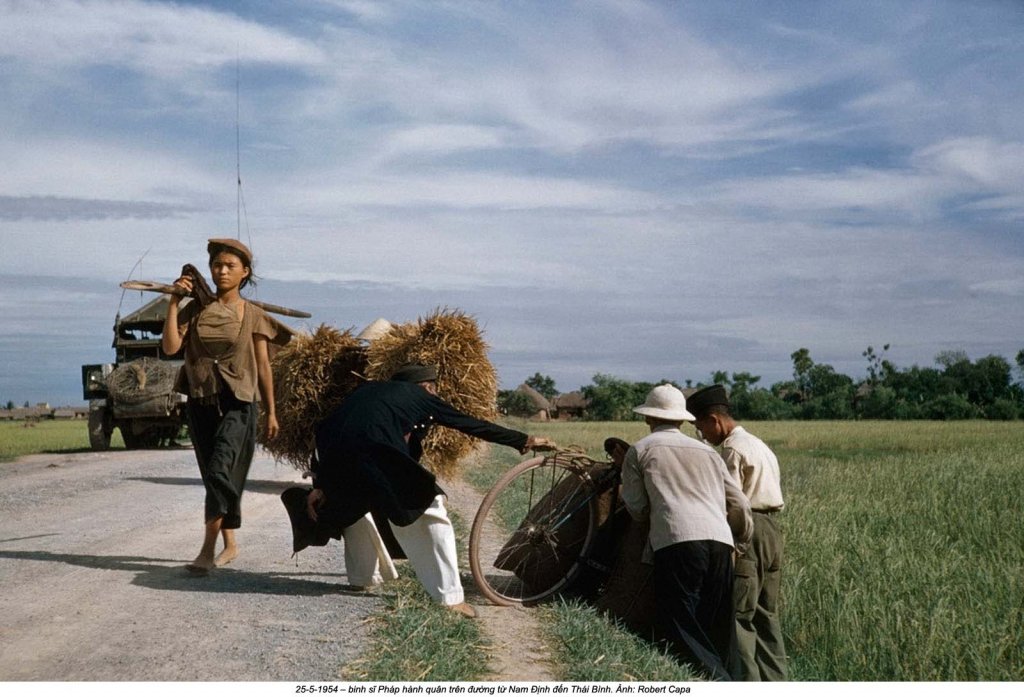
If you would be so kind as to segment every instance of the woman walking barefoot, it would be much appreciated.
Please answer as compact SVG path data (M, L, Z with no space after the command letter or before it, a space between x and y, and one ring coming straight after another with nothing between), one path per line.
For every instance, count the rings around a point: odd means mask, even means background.
M268 343L285 344L293 332L242 297L239 291L252 282L253 268L251 251L237 239L210 239L207 247L211 276L216 288L216 299L204 307L195 298L179 311L177 296L170 296L162 337L162 348L168 356L177 353L184 347L184 367L179 376L178 390L188 395L187 410L190 434L205 490L205 535L199 555L185 567L190 573L205 574L215 567L229 563L239 554L234 531L241 526L240 502L255 446L259 410L257 400L262 398L267 438L274 438L278 432ZM175 281L175 285L192 292L194 280L186 274ZM215 557L218 535L223 537L224 549Z

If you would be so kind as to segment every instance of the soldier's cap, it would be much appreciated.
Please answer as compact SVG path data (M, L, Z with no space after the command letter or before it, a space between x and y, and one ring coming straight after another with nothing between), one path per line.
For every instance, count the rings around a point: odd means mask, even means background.
M628 450L630 448L630 444L621 438L615 437L609 437L604 440L603 446L605 451L608 455L612 455L616 447L620 447L624 450Z
M699 416L713 406L720 405L728 408L730 405L727 392L724 385L716 384L699 389L690 395L687 400L688 407L695 415Z
M280 496L289 516L293 534L293 555L309 546L324 546L328 543L331 536L329 531L323 526L309 518L307 507L307 498L311 489L307 487L292 486L285 490Z
M414 363L410 363L399 367L391 377L391 381L418 383L436 381L438 378L438 371L437 366Z
M209 238L207 249L208 254L213 254L215 249L218 251L224 251L216 248L223 247L241 257L246 266L251 267L253 257L251 252L248 247L238 240L231 238Z

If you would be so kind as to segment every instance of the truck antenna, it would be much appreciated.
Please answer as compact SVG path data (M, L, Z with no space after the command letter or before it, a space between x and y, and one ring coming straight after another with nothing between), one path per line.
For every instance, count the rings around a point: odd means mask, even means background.
M240 55L236 51L236 177L237 185L236 206L237 228L235 237L241 241L242 221L244 216L245 222L245 227L249 246L252 250L251 232L248 222L240 171Z
M240 59L236 49L236 179L237 183L236 200L237 229L236 236L240 241L241 238L241 216L242 184L240 172Z

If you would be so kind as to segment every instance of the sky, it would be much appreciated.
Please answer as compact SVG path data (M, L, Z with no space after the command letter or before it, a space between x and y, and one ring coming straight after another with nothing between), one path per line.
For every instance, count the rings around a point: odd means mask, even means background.
M759 374L762 387L792 377L791 352L806 346L814 359L858 379L867 372L862 350L889 344L886 357L900 367L931 366L940 351L963 350L974 360L993 353L1011 361L1024 344L1024 3L1007 0L816 2L430 2L418 0L294 0L290 2L158 2L135 0L0 0L0 401L81 404L80 365L112 361L112 321L157 296L121 292L118 283L129 278L171 282L186 261L204 268L206 238L239 236L254 249L258 299L313 312L313 319L288 322L308 331L322 323L357 331L379 317L406 323L445 307L476 317L505 390L540 371L568 393L601 373L629 380L709 382L713 370Z

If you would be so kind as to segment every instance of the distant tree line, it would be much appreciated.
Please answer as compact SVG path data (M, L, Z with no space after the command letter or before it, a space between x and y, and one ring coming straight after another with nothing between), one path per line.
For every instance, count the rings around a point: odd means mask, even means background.
M8 400L3 408L8 411L14 410L16 407L15 403L11 400ZM23 408L29 408L30 404L27 400L23 404Z
M718 383L728 387L733 414L738 418L756 420L813 419L935 419L940 420L973 419L1013 420L1024 417L1024 349L1016 354L1015 366L1001 356L990 355L972 362L964 351L944 351L935 357L935 367L898 368L885 358L888 344L879 352L870 346L862 353L867 363L866 377L858 381L835 370L831 365L814 362L807 347L791 353L793 379L776 383L768 387L757 386L761 378L748 372L714 371L708 383L686 380L683 385L671 380L655 382L634 382L596 373L591 384L581 387L580 391L589 402L584 417L589 420L634 420L638 418L631 410L643 402L652 387L667 382L683 389ZM525 394L511 390L499 393L499 405L504 413L527 416L533 411L533 404ZM549 399L558 395L554 380L538 372L524 382Z

